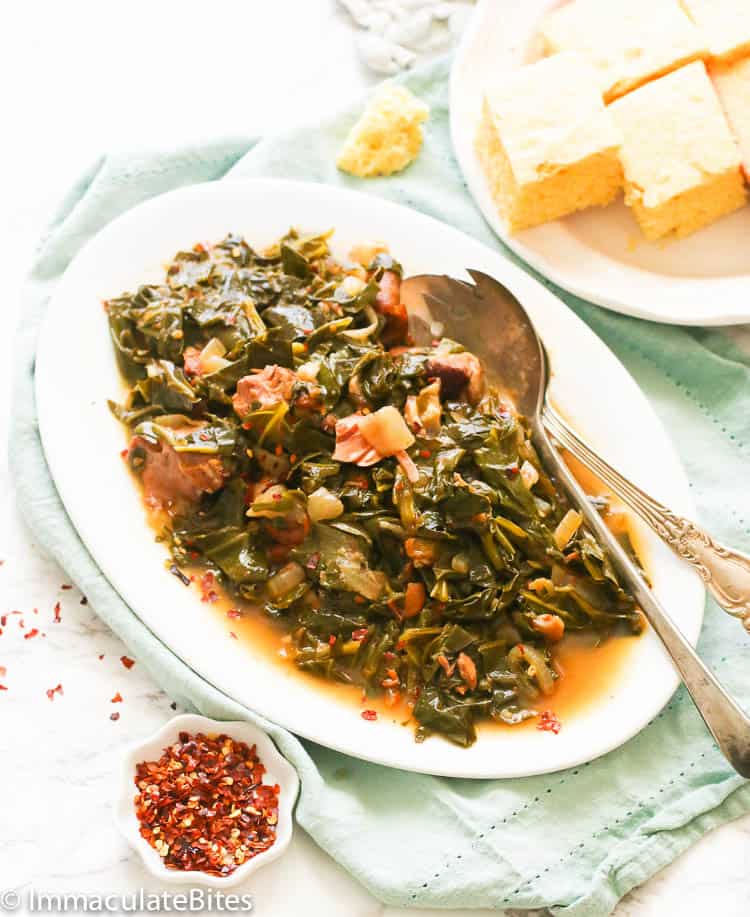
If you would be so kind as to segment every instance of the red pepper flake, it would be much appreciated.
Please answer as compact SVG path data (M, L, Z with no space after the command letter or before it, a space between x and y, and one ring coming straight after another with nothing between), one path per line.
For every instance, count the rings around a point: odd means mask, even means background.
M32 610L34 614L38 614L38 608L34 607Z
M431 457L431 451L428 449L423 449L418 453L421 457L426 459Z
M373 721L377 720L377 711L370 709L368 709L361 712L361 717L368 721Z
M39 630L37 628L33 628L24 635L24 641L35 637L39 634Z
M561 727L561 723L557 715L550 711L543 711L540 715L540 720L536 728L542 731L549 731L557 735L560 731Z
M141 836L159 853L166 868L174 870L197 870L211 875L226 876L253 857L272 846L275 841L278 818L279 786L262 783L265 767L258 757L256 749L225 735L211 736L181 732L176 741L165 748L158 761L143 761L137 765L134 779L138 792L134 801Z
M214 574L209 571L202 575L199 580L199 583L201 591L201 602L213 603L218 601L219 596L214 587L216 582Z
M329 636L328 642L330 646L334 646L336 644L337 640L337 639L336 635L333 635L333 634Z
M125 459L127 457L129 449L125 448L120 451L120 454L121 458Z
M111 698L111 703L119 703L123 702L123 699L119 691Z
M278 457L282 455L283 451L281 444L277 444L274 451L276 456Z
M0 691L8 691L8 688L4 685L0 684Z
M46 690L46 694L47 698L51 701L53 700L56 693L62 696L64 692L61 684L58 684L56 687Z
M235 632L231 631L229 633L230 637L236 640L238 639L237 635Z
M0 616L0 626L4 627L7 626L7 614L4 614Z
M121 664L128 670L134 666L135 662L134 660L127 656L124 655L120 657Z
M109 714L111 715L109 716L110 720L115 721L119 720L120 716L119 712L116 711Z
M383 653L383 658L388 661L389 661L393 660L397 658L396 654L390 651L387 651Z
M59 601L55 604L54 608L53 623L61 623L61 605Z
M511 478L515 478L520 472L520 467L516 464L508 467L505 470L506 477Z
M248 430L252 429L252 425L253 426L251 422L245 422L241 425L244 430Z
M0 678L4 678L7 674L7 668L4 666L0 665Z
M229 608L226 613L228 618L233 619L239 619L242 617L242 613L238 609L234 608Z
M363 628L355 629L352 633L351 640L358 642L362 642L367 639L369 632L368 628Z
M63 590L70 590L74 587L70 584L61 584L60 588Z
M105 654L100 654L99 653L98 658L100 661L104 659L105 658Z

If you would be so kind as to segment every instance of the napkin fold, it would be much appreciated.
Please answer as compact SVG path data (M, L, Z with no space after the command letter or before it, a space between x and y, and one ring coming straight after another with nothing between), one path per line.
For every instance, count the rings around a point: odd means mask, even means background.
M295 817L315 841L381 900L392 905L423 907L549 908L568 917L604 917L621 896L665 865L708 830L750 810L750 786L733 772L713 742L683 688L657 717L627 745L589 764L560 773L524 779L473 781L416 775L363 762L298 739L226 697L196 675L142 624L97 568L65 513L47 468L38 433L33 387L36 337L55 284L83 244L118 214L157 194L197 182L263 176L295 178L355 188L410 206L450 223L516 260L492 234L468 195L451 150L448 127L447 60L410 74L403 82L432 107L420 158L400 176L363 181L341 174L335 168L335 153L358 112L352 109L319 124L260 141L243 136L183 148L122 153L98 159L69 192L38 249L25 291L18 341L10 456L20 507L38 542L54 557L164 690L184 705L216 718L247 718L267 730L300 773L302 789ZM548 285L611 347L642 386L672 437L687 469L701 520L717 537L750 550L750 362L721 331L659 325L613 314ZM749 636L709 600L699 652L741 702L750 702L747 668ZM622 430L622 436L638 436L638 430Z

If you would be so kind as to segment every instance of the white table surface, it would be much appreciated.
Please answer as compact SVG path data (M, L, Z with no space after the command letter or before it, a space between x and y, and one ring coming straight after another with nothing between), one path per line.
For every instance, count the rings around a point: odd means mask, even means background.
M18 316L18 296L36 239L56 201L81 169L100 151L195 138L210 111L212 133L247 131L268 133L288 125L298 114L324 113L345 103L375 81L357 62L349 19L329 0L225 0L223 24L212 24L207 3L133 0L127 4L28 1L4 6L0 76L3 88L4 139L0 147L0 248L3 271L2 333L0 337L0 435L5 443L9 410L13 328ZM150 732L171 715L170 701L137 665L128 672L118 660L126 650L72 590L61 590L66 576L37 549L15 507L4 449L0 472L0 610L23 610L27 630L34 625L47 636L27 640L12 619L0 639L0 665L7 668L0 694L0 889L107 894L158 889L115 831L111 816L115 766L121 746ZM748 816L716 831L619 904L616 917L719 914L723 917L745 917L750 911L750 820ZM240 889L255 896L255 912L264 917L364 917L410 913L383 907L297 828L291 850ZM62 682L65 694L48 701L45 691ZM61 601L62 623L53 624L53 605ZM109 703L117 690L124 696L122 705ZM116 723L108 718L114 709L122 714ZM454 915L498 913L452 911Z

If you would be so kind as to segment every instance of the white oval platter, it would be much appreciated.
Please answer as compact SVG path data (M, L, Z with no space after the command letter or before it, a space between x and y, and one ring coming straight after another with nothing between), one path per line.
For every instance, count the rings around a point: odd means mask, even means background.
M55 289L41 333L36 366L36 394L43 445L54 480L72 522L103 573L148 628L198 674L231 697L299 735L354 756L403 769L459 777L511 777L558 770L599 756L632 737L664 706L679 682L655 635L647 633L632 650L628 665L614 685L555 735L530 728L486 730L473 747L464 750L436 737L417 745L411 729L381 716L375 723L364 720L357 706L339 701L332 690L314 690L310 680L229 635L230 626L165 570L166 549L154 541L137 489L120 456L125 433L107 408L107 398L121 399L123 390L112 350L101 300L163 277L163 266L176 252L202 240L218 240L228 232L242 233L255 248L268 245L294 225L310 230L334 228L333 252L343 256L355 242L386 240L408 274L439 271L465 278L464 268L481 269L501 280L526 304L550 352L554 376L553 398L577 429L638 484L682 514L695 515L687 480L673 447L640 389L610 351L566 306L523 271L469 237L433 219L380 198L321 185L277 180L231 180L179 189L146 202L114 220L81 250ZM652 534L641 535L656 593L692 642L698 640L705 595L697 579Z

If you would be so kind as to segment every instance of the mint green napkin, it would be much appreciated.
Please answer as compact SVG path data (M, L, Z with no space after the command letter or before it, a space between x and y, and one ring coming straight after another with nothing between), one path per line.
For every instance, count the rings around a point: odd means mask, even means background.
M447 107L447 61L411 75L405 82L432 107L424 150L415 164L398 177L361 181L343 175L334 168L335 153L359 109L326 120L319 128L299 130L261 142L240 138L173 151L129 153L102 158L73 187L40 246L25 292L24 315L17 346L18 360L10 452L21 508L37 538L89 598L93 607L172 697L215 718L245 717L263 725L298 769L303 783L296 820L323 848L386 904L429 907L546 907L570 917L608 914L622 895L660 869L709 829L750 810L750 787L727 766L682 688L650 725L624 747L588 765L549 776L503 781L467 781L419 776L361 762L296 738L244 709L205 683L151 634L103 577L69 522L47 470L38 435L33 390L35 342L50 293L79 248L116 215L154 195L194 182L264 176L299 178L356 188L418 209L466 231L495 249L502 249L469 198L450 149ZM643 387L673 438L687 468L702 521L722 540L750 549L750 499L747 468L750 449L750 365L721 332L649 324L610 313L555 290L606 341ZM709 602L700 652L729 688L749 703L747 636L739 624ZM638 430L622 430L623 436L639 436Z

